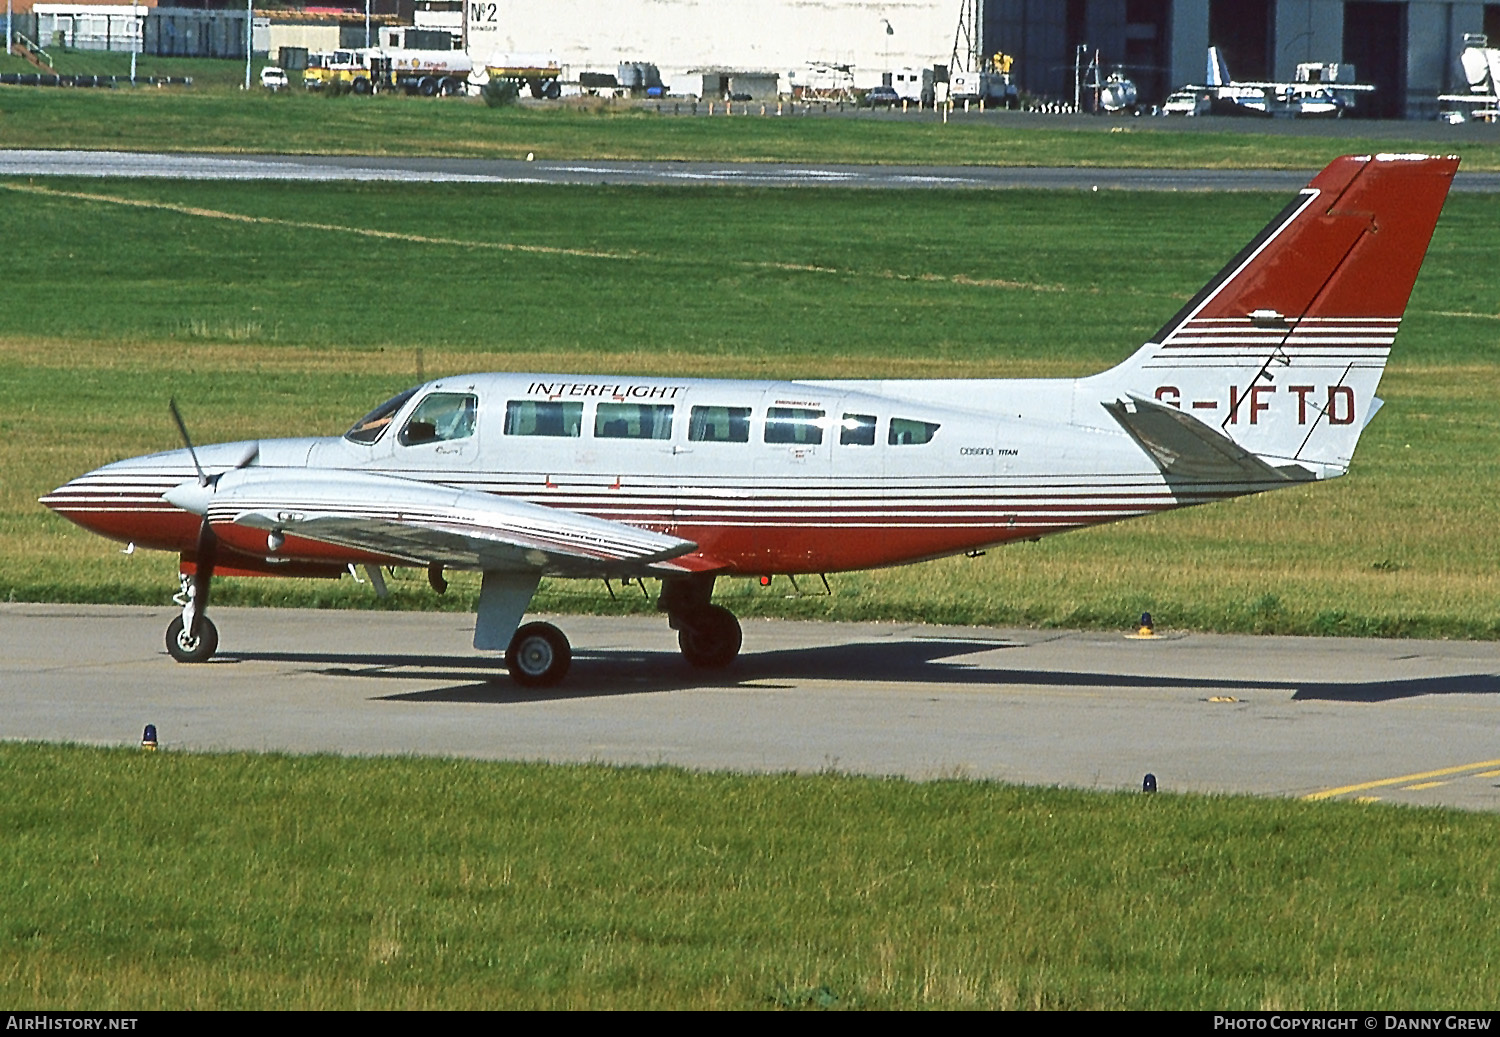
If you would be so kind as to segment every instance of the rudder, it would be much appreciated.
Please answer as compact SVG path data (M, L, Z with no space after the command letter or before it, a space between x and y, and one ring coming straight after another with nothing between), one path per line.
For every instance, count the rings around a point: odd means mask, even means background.
M1340 474L1348 465L1359 435L1379 404L1374 394L1458 163L1457 157L1378 155L1337 158L1134 356L1113 370L1083 381L1106 404L1141 397L1176 407L1274 465L1299 465L1315 475Z

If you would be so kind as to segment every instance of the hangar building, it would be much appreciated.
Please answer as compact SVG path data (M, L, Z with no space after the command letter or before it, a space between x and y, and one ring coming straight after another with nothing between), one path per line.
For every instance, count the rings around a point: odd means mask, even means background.
M1361 115L1425 118L1437 114L1436 95L1463 87L1455 65L1464 34L1485 31L1500 41L1500 4L1473 0L606 0L471 0L465 5L474 57L486 46L503 51L552 53L572 67L611 68L618 61L644 60L660 65L663 74L708 63L791 72L816 62L852 64L856 86L872 86L893 69L948 64L963 21L973 25L983 54L1010 53L1022 91L1071 99L1075 48L1097 49L1104 66L1124 65L1147 103L1159 102L1176 86L1204 81L1206 50L1211 43L1221 46L1235 78L1291 80L1299 61L1350 62L1378 91L1360 103Z
M450 18L467 33L469 52L481 63L501 54L554 56L575 76L584 70L612 72L623 62L656 64L670 89L699 93L705 68L777 77L785 93L812 70L850 66L855 87L871 87L899 69L947 65L968 39L984 54L1003 52L1015 56L1013 70L1023 92L1071 100L1075 56L1081 47L1098 54L1103 67L1125 66L1146 104L1160 102L1174 87L1203 81L1207 46L1221 46L1235 78L1290 80L1299 61L1348 61L1377 91L1360 102L1360 115L1423 118L1437 114L1437 95L1464 87L1455 63L1466 33L1486 32L1500 42L1500 4L1476 0L547 0L372 0L378 14L397 10L402 20ZM257 19L294 16L302 5L325 16L336 7L363 18L363 0L281 0L276 11L256 9ZM237 0L174 0L183 7L245 10ZM14 13L29 17L33 0L11 0Z

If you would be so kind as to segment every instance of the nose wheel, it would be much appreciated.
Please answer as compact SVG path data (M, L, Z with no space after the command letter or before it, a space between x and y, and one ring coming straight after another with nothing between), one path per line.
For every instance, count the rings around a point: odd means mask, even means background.
M204 616L198 617L198 629L196 638L189 633L183 617L178 615L168 626L165 640L168 653L179 663L200 663L208 661L216 652L218 645L218 632L211 620Z

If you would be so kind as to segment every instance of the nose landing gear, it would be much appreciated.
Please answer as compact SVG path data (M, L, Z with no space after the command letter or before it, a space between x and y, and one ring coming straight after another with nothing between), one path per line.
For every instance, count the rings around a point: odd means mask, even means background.
M200 562L199 572L192 575L180 574L181 591L172 599L183 607L182 614L171 621L166 632L166 648L174 660L181 663L203 663L213 657L218 647L218 633L215 625L205 614L208 596L207 592L211 571L204 572Z

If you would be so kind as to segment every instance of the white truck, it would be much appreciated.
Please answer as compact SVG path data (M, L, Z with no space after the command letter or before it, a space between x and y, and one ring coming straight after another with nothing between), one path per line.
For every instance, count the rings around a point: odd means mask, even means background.
M367 94L377 91L399 90L409 94L428 96L461 94L473 69L473 62L463 50L453 48L451 34L405 26L392 26L380 28L379 46L310 54L303 82L308 89Z

